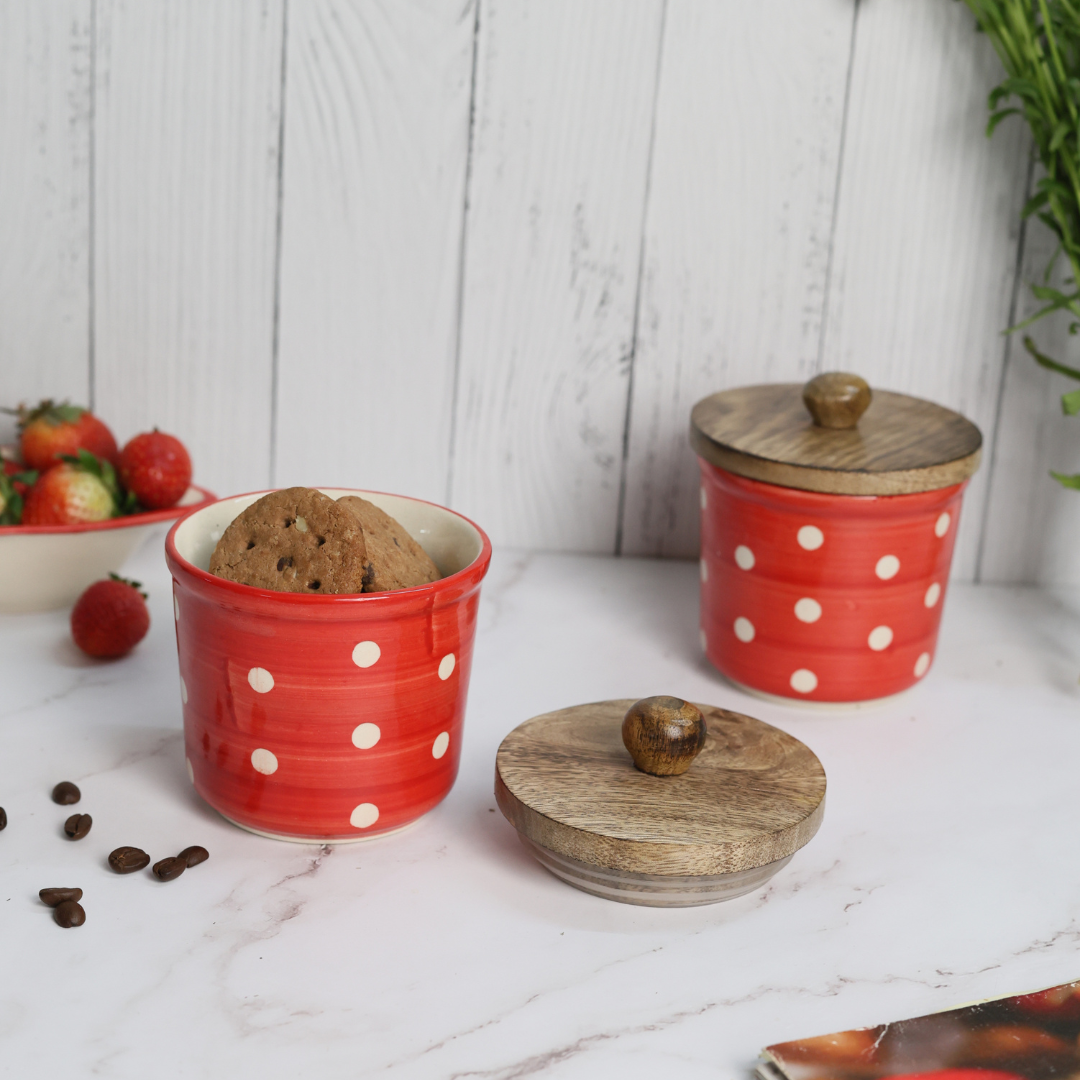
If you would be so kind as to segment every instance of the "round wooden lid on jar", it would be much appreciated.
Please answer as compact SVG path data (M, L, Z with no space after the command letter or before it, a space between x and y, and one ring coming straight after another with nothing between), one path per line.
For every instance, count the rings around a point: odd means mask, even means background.
M871 389L858 375L835 372L820 375L805 384L770 384L721 391L698 402L692 411L690 439L698 456L730 473L786 487L833 494L866 495L899 495L948 487L968 479L978 468L983 440L979 429L962 415L928 401L903 394Z
M825 773L817 757L801 741L759 720L715 707L698 705L705 735L688 769L676 775L652 775L637 767L623 740L624 719L635 702L628 699L581 705L538 716L521 724L503 740L496 758L495 795L502 813L516 828L524 845L550 871L581 890L623 902L653 906L693 906L732 898L765 884L818 830L824 813ZM686 702L668 698L645 702Z

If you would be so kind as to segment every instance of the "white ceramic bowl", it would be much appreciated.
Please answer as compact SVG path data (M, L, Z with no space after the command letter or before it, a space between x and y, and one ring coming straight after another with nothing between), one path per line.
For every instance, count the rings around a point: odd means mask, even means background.
M193 507L213 502L215 497L205 489L192 485L175 507L80 525L52 526L0 526L0 613L19 613L47 611L72 605L86 587L95 581L119 570L124 562L141 544L153 526L176 519Z

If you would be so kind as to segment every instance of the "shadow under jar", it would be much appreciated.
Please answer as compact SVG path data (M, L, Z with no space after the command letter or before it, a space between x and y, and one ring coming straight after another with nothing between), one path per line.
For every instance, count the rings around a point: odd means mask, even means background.
M933 661L964 489L979 463L982 439L978 428L960 414L922 399L870 388L859 376L829 372L805 384L774 384L726 390L699 401L692 411L690 436L701 469L701 643L711 663L731 681L761 696L820 703L859 703L894 696L921 680Z
M331 498L359 494L388 512L422 545L444 576L434 583L390 592L349 595L316 595L268 591L212 576L207 569L215 544L232 520L266 492L226 498L179 521L166 538L166 558L172 574L188 775L199 794L228 820L256 834L300 842L351 842L401 829L432 809L448 794L457 774L481 582L490 564L491 548L486 535L463 515L421 500L363 491L323 489Z

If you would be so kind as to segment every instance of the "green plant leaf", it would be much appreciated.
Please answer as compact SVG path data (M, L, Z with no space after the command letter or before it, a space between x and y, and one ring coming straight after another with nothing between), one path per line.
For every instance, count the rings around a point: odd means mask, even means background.
M1039 351L1030 337L1025 335L1023 342L1026 349L1039 364L1047 369L1080 381L1080 371L1079 371L1052 359Z
M991 137L999 123L1011 115L1021 114L1021 110L1015 107L1011 107L993 112L988 121L986 129L986 137Z
M1063 414L1070 416L1074 416L1080 413L1080 389L1063 394L1061 399Z
M1051 470L1049 474L1064 487L1076 490L1080 490L1080 474L1066 475Z

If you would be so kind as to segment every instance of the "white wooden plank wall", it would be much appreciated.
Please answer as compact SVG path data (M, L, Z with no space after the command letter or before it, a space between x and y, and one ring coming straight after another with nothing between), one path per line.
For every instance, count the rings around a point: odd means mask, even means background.
M663 9L662 0L624 0L618 5L562 0L540 6L495 0L483 6L466 246L461 354L451 496L452 502L510 545L613 552L618 528L620 472Z
M1080 471L1080 423L1058 415L1064 380L1041 371L1001 329L1031 309L1026 286L1050 253L1042 227L1018 228L1029 172L1024 125L1010 120L987 142L985 94L1001 75L992 51L955 0L488 0L0 0L0 404L52 395L92 403L123 439L156 423L190 443L200 480L224 494L276 482L364 485L450 502L483 523L497 544L654 555L694 555L697 544L696 466L685 440L691 404L715 389L842 368L963 410L984 428L988 455L966 501L956 575L999 581L1080 581L1072 540L1080 523L1080 495L1057 489L1046 470ZM1062 320L1040 326L1035 335L1053 354L1080 359Z
M0 148L0 291L0 403L8 406L54 394L67 394L84 401L90 398L89 329L91 50L91 0L4 0L0 5ZM11 417L0 417L0 438L9 442L15 429Z
M475 18L472 2L290 0L282 221L281 318L274 482L356 486L445 500L448 478Z

